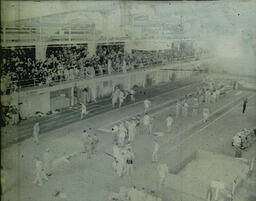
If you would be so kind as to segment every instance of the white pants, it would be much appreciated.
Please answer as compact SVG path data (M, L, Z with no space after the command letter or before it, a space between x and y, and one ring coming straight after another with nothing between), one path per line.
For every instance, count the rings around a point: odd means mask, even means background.
M129 138L128 139L130 142L134 140L135 136L135 129L131 129L128 134L129 134Z
M149 135L151 135L153 130L153 128L152 124L147 124L145 125L144 123L144 132L148 134Z
M206 103L209 104L210 102L210 96L208 95L206 95Z
M157 162L158 160L158 159L157 155L158 151L153 151L152 158L152 162Z
M115 107L115 105L117 102L117 97L112 97L112 107Z
M193 113L192 111L193 116L196 116L198 113L198 109L197 108L193 108Z
M176 117L179 117L180 115L180 108L177 108L176 106Z
M146 114L149 110L149 106L144 106L144 111Z
M42 170L37 170L36 175L36 177L33 183L40 185L44 184L43 183L43 179L44 180L48 181L48 179L44 171Z
M160 177L159 184L159 188L162 188L160 187L164 184L165 178L166 177Z
M134 95L131 95L131 101L135 101L135 99Z
M117 173L120 178L123 174L124 167L124 163L119 161L117 164Z
M117 144L118 138L118 132L112 132L114 144Z
M167 124L167 129L169 133L172 129L172 122L171 124Z
M184 107L182 110L182 113L184 117L187 117L188 115L188 109Z
M83 119L83 117L85 114L86 116L88 112L86 111L82 111L81 114L81 119Z
M121 107L124 101L124 99L122 98L120 99L119 100L119 107Z
M119 137L118 140L118 144L121 146L125 145L124 144L124 139L125 141L124 137Z
M37 145L38 144L39 144L38 132L33 132L33 139Z
M203 113L203 120L205 123L208 119L209 115L209 113Z
M133 174L133 164L127 164L126 167L126 173L129 177L130 176Z

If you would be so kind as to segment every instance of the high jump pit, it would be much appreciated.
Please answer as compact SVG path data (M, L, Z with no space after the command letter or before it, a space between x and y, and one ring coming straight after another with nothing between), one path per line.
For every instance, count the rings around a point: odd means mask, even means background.
M166 178L164 187L162 190L164 200L173 201L181 200L184 201L211 201L215 200L222 201L231 201L233 196L237 191L243 180L245 180L249 174L250 168L250 161L246 159L240 158L235 158L224 155L206 151L201 150L197 150L184 160L175 167L169 169L169 173Z

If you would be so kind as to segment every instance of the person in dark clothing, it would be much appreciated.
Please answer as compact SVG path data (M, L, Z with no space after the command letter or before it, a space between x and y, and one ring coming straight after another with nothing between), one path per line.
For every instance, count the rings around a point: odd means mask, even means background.
M243 102L243 108L242 113L245 113L246 108L248 101L248 99L246 97Z

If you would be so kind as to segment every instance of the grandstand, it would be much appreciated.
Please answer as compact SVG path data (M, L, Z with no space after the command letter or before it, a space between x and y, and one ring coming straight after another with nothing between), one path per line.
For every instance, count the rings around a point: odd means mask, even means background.
M125 72L140 71L164 65L198 60L199 57L207 57L206 53L201 49L195 49L194 44L195 40L178 40L173 32L173 42L169 42L168 38L149 38L145 39L143 36L136 39L125 36L111 37L105 38L97 29L94 23L86 24L82 23L85 16L83 11L78 11L74 16L74 12L69 12L25 20L19 20L3 26L1 29L3 35L1 48L2 58L2 84L1 91L2 95L10 96L11 91L19 91L20 97L15 106L16 110L22 111L26 110L24 97L31 92L35 91L33 96L37 98L43 99L49 104L43 107L34 106L29 114L21 116L22 119L27 118L37 112L47 113L55 110L73 106L79 103L79 97L75 97L75 94L82 94L76 91L73 86L84 85L92 78L98 77L99 83L110 79L109 75L124 73L124 64L125 66ZM106 92L103 94L98 94L99 97L108 96L111 91L104 89L99 90ZM64 90L67 96L57 98L55 94L60 94ZM136 27L140 18L135 16L133 21ZM95 12L102 13L104 9L88 12ZM91 94L93 87L89 86L87 87ZM150 21L148 27L157 23ZM56 97L60 102L53 102ZM59 21L64 18L68 22ZM45 93L37 91L41 88ZM54 23L51 19L57 19ZM176 26L180 26L179 20ZM81 16L78 21L77 15ZM96 88L102 86L100 83ZM7 102L2 104L8 106ZM33 98L25 98L32 100ZM57 109L54 105L58 105Z

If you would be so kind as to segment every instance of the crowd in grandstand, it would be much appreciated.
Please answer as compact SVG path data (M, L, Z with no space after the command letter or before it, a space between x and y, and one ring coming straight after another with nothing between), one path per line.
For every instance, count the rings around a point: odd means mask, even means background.
M169 50L153 51L146 51L134 50L129 54L124 52L124 45L106 45L104 46L98 46L95 55L89 57L88 54L87 46L63 46L47 47L46 58L44 61L35 59L35 51L31 48L2 50L3 58L1 69L2 73L1 83L5 83L5 85L0 88L5 93L5 88L41 85L52 85L57 82L81 78L86 79L96 76L113 72L123 72L156 64L171 62L178 58L183 59L185 54L178 54L178 49L174 51ZM192 56L188 52L185 56Z

